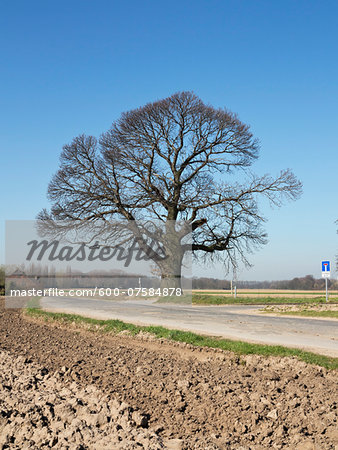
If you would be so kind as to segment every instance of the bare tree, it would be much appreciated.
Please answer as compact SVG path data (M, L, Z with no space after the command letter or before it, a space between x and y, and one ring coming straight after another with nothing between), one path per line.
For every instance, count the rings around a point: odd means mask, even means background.
M225 109L217 109L205 104L193 92L179 92L166 99L147 104L143 107L124 113L98 141L95 137L81 135L64 147L61 157L61 166L49 185L48 196L52 203L51 212L42 211L38 217L44 220L103 221L107 222L117 219L129 221L131 234L144 241L152 235L138 224L157 219L165 228L168 234L181 220L192 229L192 250L194 254L212 258L218 257L235 265L239 257L246 261L246 253L266 242L266 235L262 228L264 220L259 211L258 200L262 196L278 207L284 198L297 199L301 193L301 184L290 170L284 170L275 178L268 175L256 176L250 172L250 167L258 157L259 144L250 131L248 126L242 123L235 114ZM157 261L162 273L162 286L180 285L180 278L172 275L178 271L185 253L189 247L183 243L189 228L181 227L163 261Z

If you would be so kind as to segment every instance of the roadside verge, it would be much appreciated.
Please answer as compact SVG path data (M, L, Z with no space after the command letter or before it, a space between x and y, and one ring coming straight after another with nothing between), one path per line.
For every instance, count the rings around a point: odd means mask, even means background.
M89 318L74 314L70 314L49 312L36 308L30 308L25 311L26 316L36 319L55 322L66 325L72 324L73 326L84 327L93 332L108 333L115 334L123 332L127 332L136 337L139 333L148 333L156 338L185 343L196 346L214 348L233 352L239 355L244 355L255 354L263 356L294 357L309 364L315 364L331 370L338 370L338 358L330 357L298 349L281 346L255 344L236 340L223 339L207 336L185 331L169 329L161 326L140 326L118 320L102 320Z

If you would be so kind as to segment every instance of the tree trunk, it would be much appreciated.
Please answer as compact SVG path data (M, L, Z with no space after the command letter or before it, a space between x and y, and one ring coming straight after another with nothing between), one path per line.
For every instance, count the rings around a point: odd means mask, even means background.
M176 288L174 289L182 288L181 283L181 277L182 263L183 255L181 251L177 251L176 253L168 255L167 259L160 264L161 274L161 286L160 284L161 289L168 288Z
M178 288L182 289L181 284L181 278L180 274L179 276L175 274L167 274L162 273L161 278L161 282L160 287L162 291L165 288L171 288L178 289Z

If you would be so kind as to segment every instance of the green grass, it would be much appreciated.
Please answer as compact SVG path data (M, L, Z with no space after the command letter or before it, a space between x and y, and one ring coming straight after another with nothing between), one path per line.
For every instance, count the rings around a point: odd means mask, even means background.
M40 298L42 297L31 297L27 302L26 308L40 308Z
M280 346L276 346L255 344L239 341L218 338L201 335L195 333L177 330L172 330L159 326L139 326L118 320L101 320L84 317L74 314L56 313L48 312L35 308L26 309L26 312L29 316L42 318L47 321L57 321L66 325L75 323L80 326L86 325L89 330L104 333L118 333L125 330L129 331L132 335L136 335L141 332L146 332L150 333L158 338L163 338L174 341L187 343L195 346L217 348L228 351L234 352L239 355L257 354L264 356L295 357L304 362L317 365L334 370L338 369L338 358L329 357L297 349Z
M296 297L298 298L286 297L253 297L237 296L236 298L223 296L200 294L192 294L192 303L198 305L218 305L243 304L252 305L275 304L301 304L305 303L309 304L314 303L325 303L325 297L306 298ZM329 300L333 302L338 301L338 297L334 297Z
M289 290L279 291L261 291L241 290L237 290L237 294L244 295L246 294L251 295L275 295L286 294L312 296L323 296L323 290L305 292L305 291L294 290L287 291ZM192 289L194 294L210 294L214 295L217 294L227 296L232 295L230 290L222 290L208 291L196 290ZM335 296L338 294L334 293L333 295Z

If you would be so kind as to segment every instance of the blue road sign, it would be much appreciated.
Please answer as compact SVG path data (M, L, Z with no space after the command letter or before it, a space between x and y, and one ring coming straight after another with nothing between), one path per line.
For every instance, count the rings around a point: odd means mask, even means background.
M330 261L322 261L322 272L330 272Z

